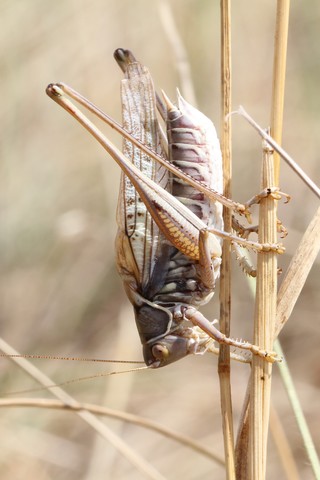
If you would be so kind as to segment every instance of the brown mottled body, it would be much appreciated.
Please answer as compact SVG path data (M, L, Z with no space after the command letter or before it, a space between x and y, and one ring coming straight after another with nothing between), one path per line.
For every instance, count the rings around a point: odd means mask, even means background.
M213 123L179 96L176 108L166 96L169 160L164 156L163 139L156 113L156 99L151 77L147 69L137 62L129 51L118 49L114 55L125 74L122 86L123 120L125 129L80 94L63 83L51 84L47 87L47 94L76 119L105 149L118 164L123 172L118 207L117 219L119 227L116 244L118 269L123 281L128 297L133 305L146 364L154 368L164 366L192 353L202 353L211 348L211 339L248 350L270 361L275 361L276 356L248 343L226 338L197 309L212 297L219 272L222 238L241 244L259 251L280 251L278 244L259 244L222 231L221 203L241 213L246 213L246 207L222 196L222 172L220 148ZM108 139L65 95L69 96L120 132L124 138L124 155Z
M209 301L213 294L214 284L208 287L203 283L199 269L199 225L193 232L175 221L175 216L170 214L170 204L165 211L154 199L152 206L157 212L163 226L159 228L126 175L122 174L118 211L117 261L120 274L124 282L127 294L134 307L137 326L143 346L146 364L154 367L163 366L201 348L198 337L195 333L193 326L184 320L184 311L191 306L198 307ZM177 108L168 105L167 124L169 159L183 171L222 193L222 171L220 147L213 125L206 117L188 104L179 94ZM123 120L124 128L159 154L165 156L161 146L154 91L151 78L146 69L127 51L119 50L114 54L126 76L122 83ZM125 140L123 147L124 154L149 178L154 181L189 209L191 216L201 219L201 228L214 226L222 229L222 207L170 173L163 167ZM219 276L220 254L220 239L212 242L214 280Z

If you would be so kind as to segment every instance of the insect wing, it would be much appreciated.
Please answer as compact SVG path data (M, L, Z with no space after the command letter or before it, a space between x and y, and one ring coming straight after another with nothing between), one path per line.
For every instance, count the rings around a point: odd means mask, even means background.
M119 228L117 241L118 249L118 266L122 277L123 272L131 268L140 291L145 291L149 286L161 249L163 254L163 246L168 243L149 213L147 208L140 198L135 188L127 176L122 173L118 205L117 220ZM121 90L123 125L125 129L142 142L151 148L158 154L164 156L165 154L160 142L160 132L156 112L156 106L154 87L150 74L146 68L136 61L130 61L126 64L125 73L126 78L121 81ZM145 175L167 191L171 191L171 183L170 174L166 168L157 163L129 141L124 138L123 143L123 154Z

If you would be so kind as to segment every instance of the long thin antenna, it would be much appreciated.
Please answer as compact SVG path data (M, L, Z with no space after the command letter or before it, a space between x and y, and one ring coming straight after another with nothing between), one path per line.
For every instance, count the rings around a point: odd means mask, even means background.
M124 370L120 371L102 372L92 375L81 377L75 378L59 383L55 384L47 385L45 387L22 390L2 393L3 396L10 396L19 394L19 395L28 393L32 393L41 391L58 387L63 387L71 384L98 378L100 377L104 377L122 374L125 373L130 373L145 370L150 368L146 366L139 367L132 369ZM18 357L20 356L15 356Z
M101 359L93 358L77 357L61 356L51 355L29 354L0 354L0 357L15 358L39 359L57 360L66 361L90 362L103 363L126 364L144 364L144 361L124 360Z

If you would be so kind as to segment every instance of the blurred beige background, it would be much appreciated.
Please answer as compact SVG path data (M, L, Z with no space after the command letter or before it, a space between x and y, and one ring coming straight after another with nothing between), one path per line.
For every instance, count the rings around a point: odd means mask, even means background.
M140 345L132 314L115 269L113 244L116 231L115 213L118 191L119 169L79 125L45 95L45 86L52 81L63 81L71 85L115 118L120 119L119 81L122 75L111 55L117 47L130 48L151 71L157 88L162 88L172 97L179 82L174 55L161 22L158 0L67 0L55 2L44 0L12 1L2 0L0 4L1 92L1 204L1 336L23 353L88 356L102 358L141 359ZM0 475L3 480L24 479L141 479L142 475L71 413L40 410L13 409L1 411ZM223 454L216 359L207 355L186 359L165 369L93 380L71 385L67 389L76 398L143 415L193 437ZM315 0L292 2L289 43L283 145L315 182L319 182L319 101L320 60L319 39L320 4ZM268 125L270 113L275 2L233 1L233 106L241 104L264 126ZM199 108L219 126L220 89L219 44L219 1L176 0L171 2L176 22L188 54ZM283 345L315 440L319 442L319 312L318 291L320 286L318 262L313 268L290 321L282 335ZM133 426L106 421L112 428L169 479L224 479L223 470L205 459L160 436ZM282 163L281 188L292 195L291 204L280 207L279 215L290 233L286 240L287 253L278 260L284 271L318 205L318 200L286 166ZM233 118L234 198L244 202L259 190L260 139L240 118ZM233 336L251 339L252 302L242 273L234 266ZM300 468L301 477L308 480L311 476L291 411L276 370L273 400L282 418ZM65 363L47 360L35 363L58 383L72 378L96 373L106 368L92 364ZM2 391L23 390L37 385L9 361L3 358L0 363ZM235 416L239 415L249 370L246 366L234 365L233 381ZM278 478L282 472L271 438L269 478ZM209 318L217 318L217 302L204 310ZM107 128L103 128L118 146L122 140ZM40 392L33 395L50 397L50 393Z

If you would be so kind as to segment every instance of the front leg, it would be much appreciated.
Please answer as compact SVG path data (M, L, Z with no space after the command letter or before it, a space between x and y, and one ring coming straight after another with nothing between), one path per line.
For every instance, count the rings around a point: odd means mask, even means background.
M261 357L267 361L271 363L283 360L274 352L269 352L260 348L260 347L244 341L240 340L233 339L228 337L222 333L207 319L198 311L192 307L187 307L184 313L184 317L195 325L202 329L208 335L213 339L219 343L250 351L253 354Z

